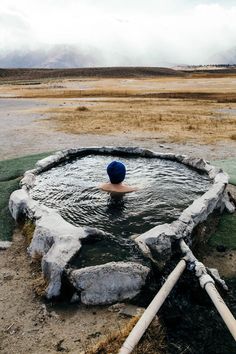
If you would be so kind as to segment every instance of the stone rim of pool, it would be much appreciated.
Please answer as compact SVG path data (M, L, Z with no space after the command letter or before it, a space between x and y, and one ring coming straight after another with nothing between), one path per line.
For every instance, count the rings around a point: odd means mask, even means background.
M135 241L144 255L160 266L170 259L172 243L182 238L191 243L191 235L194 228L205 220L214 210L218 209L222 212L225 208L232 213L234 207L230 202L226 187L228 183L228 175L220 169L213 166L201 158L195 158L169 153L160 153L137 147L89 147L60 151L37 162L34 170L26 171L20 183L21 189L15 191L10 195L9 206L10 212L16 221L24 217L34 222L36 227L28 251L32 258L42 257L41 263L43 276L47 279L48 285L45 294L48 299L59 296L61 291L61 283L62 275L65 274L68 280L76 290L74 298L79 294L82 302L88 305L107 304L132 298L137 295L145 284L150 270L149 268L137 262L111 262L101 265L82 268L78 270L68 269L68 264L74 255L78 253L82 246L82 241L91 237L103 237L104 233L99 229L87 227L77 227L64 220L56 209L49 208L31 198L29 192L33 186L37 175L64 162L67 162L76 157L81 157L93 154L98 154L153 158L157 158L176 161L196 170L206 173L213 182L208 191L198 198L188 207L182 213L179 218L171 223L161 224L138 236Z

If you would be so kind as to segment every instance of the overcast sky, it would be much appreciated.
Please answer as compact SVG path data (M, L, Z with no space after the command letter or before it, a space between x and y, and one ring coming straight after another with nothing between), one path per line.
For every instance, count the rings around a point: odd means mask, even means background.
M81 52L90 53L99 53L99 65L156 65L181 63L186 64L206 64L214 54L236 47L236 1L211 0L206 1L186 0L125 0L0 0L0 52L3 53L17 49L24 51L45 48L58 44L77 45Z

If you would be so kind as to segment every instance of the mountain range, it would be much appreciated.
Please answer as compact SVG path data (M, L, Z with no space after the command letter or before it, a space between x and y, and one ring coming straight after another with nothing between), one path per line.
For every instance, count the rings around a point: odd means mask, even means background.
M106 66L102 57L102 55L97 49L93 48L86 52L80 49L76 46L68 45L55 45L57 46L48 47L43 49L27 50L15 50L5 53L0 53L0 68L53 68L60 68L64 69L71 68L78 68L102 66ZM229 50L218 53L208 59L206 64L236 64L236 47ZM162 63L162 66L168 67L176 65L173 63L172 65ZM161 65L157 61L156 66L160 66ZM180 66L180 62L175 64Z
M3 54L0 53L0 67L3 68L65 68L82 67L86 67L95 66L95 56L88 53L81 52L78 48L74 46L64 45L60 45L49 48L33 50L23 50L25 51L17 50L13 51Z

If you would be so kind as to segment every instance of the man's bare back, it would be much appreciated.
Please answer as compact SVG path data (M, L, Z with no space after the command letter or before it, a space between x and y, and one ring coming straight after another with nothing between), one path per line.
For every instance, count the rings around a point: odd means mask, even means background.
M134 192L132 191L137 191L137 188L135 187L129 186L121 183L119 184L113 184L108 182L101 185L100 188L101 189L104 191L108 192L125 193Z
M121 162L113 161L107 167L107 171L110 181L110 182L102 184L100 187L103 191L109 192L120 193L127 193L132 192L137 190L137 187L128 186L128 185L122 183L125 177L126 171L125 165Z

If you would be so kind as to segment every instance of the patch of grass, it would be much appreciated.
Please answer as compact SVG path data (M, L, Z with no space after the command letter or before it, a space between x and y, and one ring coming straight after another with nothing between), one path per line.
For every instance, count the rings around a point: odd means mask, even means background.
M89 109L85 106L80 106L76 108L76 111L88 111Z
M236 134L233 134L230 136L231 140L236 140Z
M32 285L34 290L37 295L41 297L45 295L45 292L48 286L48 282L41 274L40 276L32 281Z
M236 218L235 214L224 214L221 218L216 232L213 234L209 240L209 244L214 247L218 246L219 245L223 245L228 249L236 250Z
M157 318L155 318L141 339L138 345L132 352L134 354L167 354L165 333L163 328ZM139 317L133 317L124 327L118 331L108 334L106 338L99 341L96 345L89 349L85 351L85 354L114 354L118 353L125 340L139 319Z
M20 178L8 181L0 182L0 239L3 240L10 240L13 232L14 227L14 223L13 218L12 218L8 209L8 202L10 194L16 189L18 188L19 179Z
M22 234L24 235L27 247L28 246L29 246L33 237L34 232L35 228L35 226L31 221L27 221L24 225L22 229Z
M24 172L29 169L33 168L36 162L40 159L46 157L51 153L42 153L40 154L27 156L8 160L0 161L0 240L10 240L13 232L14 226L14 221L10 214L8 208L8 204L9 198L11 193L19 187L19 182Z

